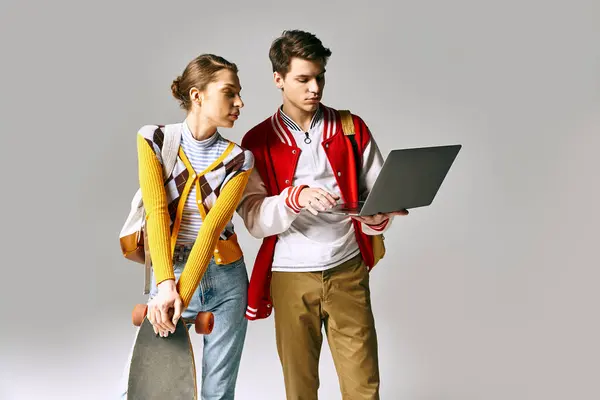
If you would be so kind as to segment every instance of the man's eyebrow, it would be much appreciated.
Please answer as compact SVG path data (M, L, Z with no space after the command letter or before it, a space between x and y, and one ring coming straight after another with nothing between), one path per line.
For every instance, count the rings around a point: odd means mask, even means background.
M309 78L315 75L302 74L300 75L295 76L298 78ZM323 71L316 75L317 76L325 74L326 70L323 70Z

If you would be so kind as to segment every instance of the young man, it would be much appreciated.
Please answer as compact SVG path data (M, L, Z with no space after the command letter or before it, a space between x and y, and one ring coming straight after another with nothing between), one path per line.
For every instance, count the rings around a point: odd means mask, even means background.
M370 236L380 234L389 228L393 215L407 215L406 211L390 214L352 218L325 212L339 201L354 202L367 196L382 166L383 160L379 150L366 125L360 117L352 115L361 162L359 177L356 171L352 143L343 133L339 112L321 104L325 82L325 68L331 53L314 35L301 31L286 31L272 43L269 55L273 68L275 85L281 90L283 103L276 113L249 131L242 140L242 147L252 151L255 158L255 168L238 209L250 233L263 241L255 262L250 282L246 319L253 320L268 317L274 307L277 347L283 370L287 399L316 399L319 385L318 367L324 325L344 399L379 399L379 376L376 331L370 304L369 272L373 266L373 250Z

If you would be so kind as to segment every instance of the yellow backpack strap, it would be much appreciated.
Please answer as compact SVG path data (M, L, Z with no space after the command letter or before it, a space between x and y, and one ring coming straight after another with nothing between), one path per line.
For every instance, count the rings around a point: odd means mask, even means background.
M357 176L361 175L360 174L360 159L358 145L356 141L353 120L351 112L348 110L338 110L339 114L340 113L342 128L345 136L347 136L351 142L353 149L357 172Z
M352 144L356 167L357 176L360 176L360 171L361 167L360 162L360 158L358 155L358 146L355 138L354 125L352 116L349 110L338 110L340 114L343 132L350 140ZM381 259L385 256L386 251L383 234L370 236L373 248L374 264L371 268L378 264Z
M340 112L342 127L343 131L346 136L353 135L355 134L354 129L354 125L353 121L352 116L349 110L338 110L339 114Z
M341 118L342 127L345 137L346 135L352 144L354 161L355 161L356 176L359 177L361 172L361 158L359 154L359 150L355 135L353 119L350 110L337 110L340 114Z

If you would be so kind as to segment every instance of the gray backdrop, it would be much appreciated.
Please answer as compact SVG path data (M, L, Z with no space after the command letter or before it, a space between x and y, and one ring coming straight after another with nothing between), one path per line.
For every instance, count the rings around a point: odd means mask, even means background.
M0 399L112 399L135 333L129 316L134 303L143 302L141 267L122 258L117 238L137 186L136 131L143 124L179 122L185 117L170 93L170 81L198 54L211 51L238 63L246 106L234 129L221 132L238 143L245 132L275 111L281 98L273 83L267 48L283 29L302 28L316 33L332 51L324 100L327 105L352 110L365 118L386 157L392 148L459 143L465 145L433 205L397 220L387 236L388 255L372 273L373 304L379 336L383 400L555 400L599 398L600 349L598 233L600 114L600 4L597 0L543 1L407 1L197 2L24 2L4 0L0 6L2 161L3 179L0 377ZM284 391L271 318L250 323L237 389L238 399L283 399ZM322 399L339 399L337 377L325 342L321 365ZM237 214L235 218L250 271L260 242L248 236ZM200 353L201 338L194 335L194 344Z

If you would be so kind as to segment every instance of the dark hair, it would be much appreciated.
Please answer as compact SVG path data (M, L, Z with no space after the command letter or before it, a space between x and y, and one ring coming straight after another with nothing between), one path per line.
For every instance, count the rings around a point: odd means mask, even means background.
M283 31L282 35L273 41L269 53L269 57L272 64L273 72L277 72L284 77L289 71L290 62L294 57L312 61L322 61L325 65L332 53L329 49L324 47L321 41L313 34L299 30L291 30L287 31Z
M173 95L180 103L180 107L189 111L191 108L191 100L189 96L189 91L194 87L200 90L204 90L207 84L213 81L215 74L222 69L229 69L235 73L239 72L236 64L230 62L219 56L212 54L203 54L190 61L181 75L174 80L171 85L171 90Z

